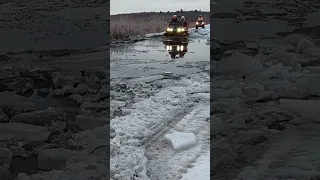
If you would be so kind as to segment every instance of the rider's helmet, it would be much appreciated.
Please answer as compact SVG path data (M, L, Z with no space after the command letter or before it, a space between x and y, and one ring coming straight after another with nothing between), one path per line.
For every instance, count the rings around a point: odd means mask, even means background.
M185 17L183 16L181 16L181 20L184 21L185 21Z
M172 18L173 19L177 19L177 15L173 15Z
M199 15L199 17L202 17L202 15Z

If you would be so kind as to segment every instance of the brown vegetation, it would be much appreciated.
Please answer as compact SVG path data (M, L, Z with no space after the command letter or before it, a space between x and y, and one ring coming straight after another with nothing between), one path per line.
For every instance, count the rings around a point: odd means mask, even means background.
M187 11L185 12L149 12L137 13L127 14L111 15L110 24L110 35L111 39L127 39L132 37L141 36L151 33L158 33L164 31L167 25L167 21L169 21L173 14L184 16L189 22L191 27L194 26L195 22L197 18L200 14L204 16L207 24L210 20L210 12L203 12Z

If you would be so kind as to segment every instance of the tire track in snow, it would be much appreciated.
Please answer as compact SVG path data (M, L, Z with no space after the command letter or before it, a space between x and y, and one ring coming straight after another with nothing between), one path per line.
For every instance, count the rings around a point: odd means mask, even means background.
M188 171L187 169L191 167L191 163L195 162L197 158L201 156L201 154L206 153L210 150L210 121L208 121L210 117L210 106L209 102L205 103L201 102L201 104L197 104L182 117L173 121L176 123L171 124L154 139L148 144L147 149L147 156L149 160L147 168L147 174L151 180L162 180L160 179L175 180L179 179ZM172 149L171 145L164 139L164 134L170 131L191 132L195 134L198 142L196 146L185 150L176 151Z
M154 129L154 131L155 133L151 136L147 138L142 140L142 145L146 147L152 146L152 143L154 143L157 141L173 127L182 120L183 117L188 114L188 113L191 109L191 107L186 107L188 108L181 108L180 111L171 118L159 125L155 125L157 126L150 129Z
M193 112L192 109L198 100L198 102L209 101L209 95L204 97L203 94L210 94L202 92L209 92L210 87L209 82L210 77L205 73L199 73L201 74L190 75L190 78L184 78L179 81L175 81L171 86L163 90L143 101L138 102L132 106L133 110L130 115L127 116L117 117L111 120L110 125L115 132L113 137L110 141L110 145L112 150L111 165L112 178L116 180L125 179L150 180L147 176L147 168L148 160L146 156L148 147L152 147L163 139L161 136L167 132L173 127L179 127L178 125L188 116L188 112ZM209 116L209 104L205 105L208 109L208 118ZM179 159L186 159L183 157L176 157ZM211 144L208 140L208 146ZM207 128L211 128L208 124ZM196 156L192 159L195 160Z

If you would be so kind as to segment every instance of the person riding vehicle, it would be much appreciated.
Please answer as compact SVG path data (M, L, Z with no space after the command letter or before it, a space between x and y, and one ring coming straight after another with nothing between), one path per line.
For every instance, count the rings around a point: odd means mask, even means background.
M197 20L200 21L204 21L204 17L201 15L199 15Z
M197 20L195 28L198 29L198 27L200 27L205 28L204 17L201 15L199 15Z
M179 23L180 23L177 17L177 15L173 15L171 20L170 23L170 24Z
M180 36L184 37L189 36L189 34L188 30L187 25L185 26L183 25L187 23L185 21L184 24L181 20L181 16L173 15L171 20L170 22L168 21L169 24L164 33L164 36ZM184 17L183 19L185 19Z
M185 28L188 28L189 26L188 20L187 22L184 16L181 17L181 22Z

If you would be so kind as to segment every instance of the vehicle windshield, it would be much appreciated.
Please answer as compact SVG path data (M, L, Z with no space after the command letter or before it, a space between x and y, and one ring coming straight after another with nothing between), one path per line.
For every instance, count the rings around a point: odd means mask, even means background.
M174 28L181 27L181 23L171 23L170 22L169 27Z

